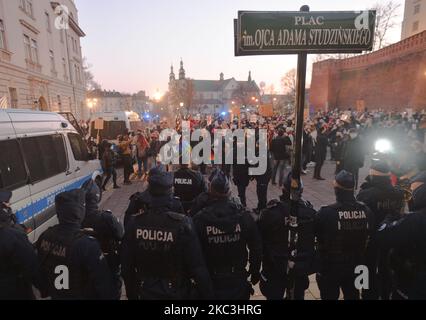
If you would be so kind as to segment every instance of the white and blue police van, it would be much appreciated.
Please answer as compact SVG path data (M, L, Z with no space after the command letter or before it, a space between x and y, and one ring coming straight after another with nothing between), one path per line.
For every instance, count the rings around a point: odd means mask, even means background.
M0 189L6 189L12 191L13 195L11 201L13 211L16 215L18 222L26 227L28 235L30 241L35 242L45 229L58 223L55 208L55 196L59 193L81 187L83 183L90 179L99 184L102 182L102 172L100 161L90 154L86 144L82 137L68 121L57 113L14 109L0 110Z

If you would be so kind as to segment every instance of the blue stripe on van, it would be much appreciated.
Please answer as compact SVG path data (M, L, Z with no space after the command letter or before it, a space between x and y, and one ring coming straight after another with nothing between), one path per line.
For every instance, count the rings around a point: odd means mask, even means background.
M46 210L51 207L55 205L55 196L63 192L68 191L79 188L88 180L92 178L92 174L89 175L84 177L71 184L62 187L49 194L45 197L38 200L34 202L32 201L25 207L17 211L16 215L18 222L22 224Z

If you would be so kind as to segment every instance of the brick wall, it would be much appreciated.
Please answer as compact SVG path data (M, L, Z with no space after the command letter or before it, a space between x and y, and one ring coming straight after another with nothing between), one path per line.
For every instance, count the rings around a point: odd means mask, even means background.
M380 109L389 110L405 110L405 108L413 108L417 110L426 109L426 30L402 41L372 53L341 60L330 59L313 64L311 87L310 103L316 110L335 109L333 108L345 109L349 108L356 109L361 100L364 106L370 110Z

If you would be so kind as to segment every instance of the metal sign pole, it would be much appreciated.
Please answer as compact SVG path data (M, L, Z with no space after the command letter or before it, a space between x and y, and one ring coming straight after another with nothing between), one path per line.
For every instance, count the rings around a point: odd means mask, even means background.
M294 269L296 258L297 260L297 246L299 226L300 222L298 218L299 201L301 198L301 178L300 180L302 161L302 142L304 115L305 93L306 76L307 52L300 52L298 55L298 61L296 85L297 94L296 99L296 108L295 112L296 130L293 158L292 179L290 197L290 219L288 239L288 257L289 257L287 269L288 279L287 293L286 298L294 301L295 297L296 277ZM309 12L309 7L305 5L301 7L300 11L305 12Z
M296 121L294 149L293 157L292 174L293 179L292 188L297 189L300 182L301 171L302 163L302 144L303 130L304 116L305 94L306 76L307 54L306 52L302 52L298 54L297 78L296 83L296 100L295 121ZM305 12L309 12L309 7L305 5L301 7L300 11ZM297 199L293 199L293 191L292 193L292 200L299 200Z

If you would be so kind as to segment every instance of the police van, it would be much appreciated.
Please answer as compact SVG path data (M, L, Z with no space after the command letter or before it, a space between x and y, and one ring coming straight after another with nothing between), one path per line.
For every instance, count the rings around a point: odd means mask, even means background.
M99 185L102 181L102 170L99 160L94 160L81 136L70 123L57 113L26 110L9 109L0 111L0 189L6 189L12 191L13 195L11 200L12 208L15 213L19 223L25 225L30 241L35 242L43 231L57 222L54 203L56 195L64 191L80 188L83 183L89 179L93 179Z
M90 124L90 136L96 139L99 137L100 141L105 140L116 143L117 135L122 135L129 132L133 132L139 129L143 129L143 124L139 116L136 112L120 111L122 112L104 112L96 113L91 117ZM102 129L96 128L96 125L100 120L102 124Z

